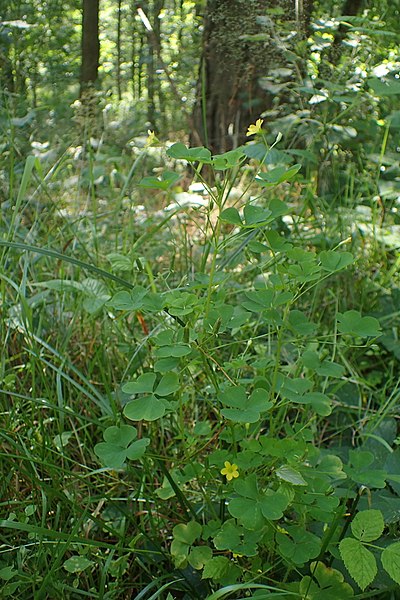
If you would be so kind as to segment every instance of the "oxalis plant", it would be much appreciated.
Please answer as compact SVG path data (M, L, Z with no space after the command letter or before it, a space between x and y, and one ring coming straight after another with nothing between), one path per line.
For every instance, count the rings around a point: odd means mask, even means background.
M207 148L188 148L180 142L167 149L169 160L190 165L209 198L208 207L194 211L198 253L193 259L187 277L168 289L159 289L153 277L136 282L131 290L118 290L107 302L107 308L119 317L136 315L145 327L146 354L132 380L121 382L123 404L121 421L104 430L104 441L95 446L95 453L106 468L123 471L145 468L154 474L153 492L146 491L158 524L163 550L175 587L185 591L188 598L250 597L257 598L272 597L323 600L374 596L377 590L395 589L400 582L400 543L390 538L382 511L374 507L374 491L400 484L400 477L389 464L376 469L374 454L355 443L346 452L319 442L319 432L328 427L337 402L335 393L346 373L346 365L334 359L345 356L349 348L371 347L381 332L378 320L354 310L333 313L330 321L322 317L315 300L328 291L329 277L337 277L354 262L352 254L343 250L343 245L317 253L310 247L292 242L282 218L290 213L288 206L270 191L296 177L301 165L270 168L266 166L276 143L269 147L260 120L248 129L255 142L214 157ZM181 175L168 170L159 177L144 177L140 186L169 193ZM242 178L250 158L256 165L255 176ZM376 587L371 593L363 591L375 581ZM235 193L240 179L243 193ZM365 497L368 503L359 509Z

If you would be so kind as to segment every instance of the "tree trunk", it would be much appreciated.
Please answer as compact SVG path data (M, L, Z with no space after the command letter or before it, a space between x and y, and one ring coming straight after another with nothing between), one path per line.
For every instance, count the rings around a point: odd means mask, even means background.
M118 100L121 101L122 99L121 71L121 41L122 19L122 0L118 0L117 9L117 48L116 71L117 90Z
M213 153L225 152L244 142L248 125L256 120L263 111L271 107L272 99L271 95L259 86L259 78L267 75L270 68L281 66L286 63L282 46L276 41L273 11L268 15L268 8L281 10L280 20L296 21L295 1L289 0L270 0L267 8L264 0L208 0L207 11L205 18L202 55L197 95L193 116L195 129L200 135L203 144L210 148Z
M81 87L81 94L89 86L97 82L100 53L99 30L99 0L83 0L82 36L82 57L80 81Z

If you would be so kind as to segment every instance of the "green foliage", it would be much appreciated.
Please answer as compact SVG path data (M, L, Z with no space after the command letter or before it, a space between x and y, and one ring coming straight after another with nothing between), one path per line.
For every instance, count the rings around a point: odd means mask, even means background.
M397 420L399 404L398 151L399 126L396 39L389 33L397 24L388 5L386 26L374 1L363 16L343 19L322 3L314 3L314 24L304 37L280 9L269 7L262 40L263 56L277 56L263 47L289 26L290 36L280 37L288 63L283 69L266 63L260 83L271 97L263 122L250 127L255 140L217 155L202 145L191 149L182 131L167 150L147 131L143 109L152 94L142 86L154 69L154 120L160 132L176 129L188 118L183 103L193 104L202 7L186 1L180 3L142 4L156 35L151 41L132 8L122 1L122 46L117 57L117 10L105 1L102 7L102 65L101 79L107 89L117 88L115 62L119 61L123 103L98 95L104 127L98 136L83 118L84 141L68 134L76 91L78 72L78 49L78 5L10 3L0 28L1 60L11 59L16 93L2 95L0 189L3 196L0 248L1 348L0 358L1 444L3 510L0 597L171 598L199 599L291 597L316 600L338 600L360 596L397 594L400 566L400 483ZM221 25L219 37L236 57L244 48ZM23 8L32 27L19 26ZM335 67L328 54L336 45L339 49ZM195 178L187 192L189 167ZM343 32L345 45L332 40ZM248 38L247 55L257 42Z
M351 530L354 537L349 537L342 540L339 545L340 554L346 567L350 574L360 587L363 590L372 583L378 573L378 569L375 554L367 548L370 546L374 549L380 549L378 546L369 544L382 536L385 526L381 510L371 509L357 513L351 524ZM381 558L382 566L393 580L399 583L399 574L398 567L400 563L400 543L394 543L384 548L381 554Z

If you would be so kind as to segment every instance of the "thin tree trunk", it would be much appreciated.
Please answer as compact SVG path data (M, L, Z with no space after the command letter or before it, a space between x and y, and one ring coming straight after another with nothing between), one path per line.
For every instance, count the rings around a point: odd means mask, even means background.
M83 0L82 33L82 57L80 81L81 87L81 95L86 87L96 82L98 78L98 71L100 55L99 28L99 0Z
M121 101L122 99L121 74L121 41L122 19L122 9L121 5L123 0L118 0L117 15L117 57L116 72L117 90L118 100Z

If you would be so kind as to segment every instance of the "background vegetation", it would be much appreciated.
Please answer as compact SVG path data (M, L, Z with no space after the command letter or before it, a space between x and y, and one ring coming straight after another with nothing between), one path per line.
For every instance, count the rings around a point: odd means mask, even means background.
M399 294L399 140L400 120L399 3L366 1L154 0L145 2L0 0L0 200L0 415L0 596L6 598L191 599L286 598L340 600L347 598L398 599L400 580Z

